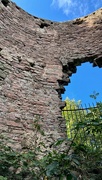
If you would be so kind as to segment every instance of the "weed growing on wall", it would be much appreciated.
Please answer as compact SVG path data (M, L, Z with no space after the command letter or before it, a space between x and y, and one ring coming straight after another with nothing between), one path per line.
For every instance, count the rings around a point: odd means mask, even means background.
M76 177L74 173L73 174L73 169L77 169L76 168L79 164L77 156L70 154L69 154L68 150L64 151L60 153L57 151L55 147L58 149L63 142L69 140L60 139L52 145L52 150L48 152L44 155L39 158L38 154L42 154L42 146L37 147L37 136L33 137L34 136L29 136L29 140L33 138L35 138L35 142L33 147L32 144L34 143L25 145L24 146L21 152L14 151L11 147L9 147L4 143L2 143L6 141L3 141L3 137L0 138L0 175L2 179L3 180L41 180L55 180L59 179L59 178L63 180L66 179L72 179L72 178L76 179ZM33 126L37 134L38 132L43 136L44 136L44 132L43 132L39 123L39 117L35 118ZM25 136L24 139L25 141Z
M12 148L7 146L4 142L2 136L0 139L0 180L72 180L83 179L87 180L91 179L96 180L101 180L102 168L102 158L101 156L102 152L102 148L91 149L90 147L85 145L86 144L77 143L77 141L73 141L76 139L59 139L51 145L54 147L51 151L47 151L44 155L39 158L38 154L42 153L42 151L41 146L37 147L35 145L37 145L37 137L36 135L35 140L34 146L33 148L32 144L27 145L28 149L24 148L21 152L14 151ZM39 123L39 118L36 118L34 122L34 128L38 134L38 132L43 136L44 136L44 132L43 132L40 124ZM102 113L98 115L95 111L99 120L98 124L94 123L95 127L94 131L97 133L97 131L100 131L100 122L102 119ZM62 152L58 152L56 149L60 148L60 146L64 141L67 145L68 144L66 149ZM75 128L75 133L76 131L76 127L77 127L78 131L81 127L79 124L73 128ZM100 102L98 105L101 111L99 112L102 112L102 105ZM84 127L88 125L84 123ZM91 122L93 120L89 118ZM77 134L74 136L77 137Z

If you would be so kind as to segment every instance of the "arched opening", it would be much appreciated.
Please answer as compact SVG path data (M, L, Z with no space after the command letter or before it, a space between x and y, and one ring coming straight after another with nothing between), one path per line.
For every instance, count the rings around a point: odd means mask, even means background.
M77 66L77 70L75 74L72 74L71 78L70 76L70 83L66 86L65 87L65 92L62 96L62 100L65 100L67 96L70 99L75 99L75 101L81 100L83 104L92 103L94 101L91 97L90 99L90 95L94 93L94 92L98 92L100 94L97 97L96 101L101 101L102 99L102 69L97 66L93 68L91 63L87 62L86 63L82 63L81 66Z

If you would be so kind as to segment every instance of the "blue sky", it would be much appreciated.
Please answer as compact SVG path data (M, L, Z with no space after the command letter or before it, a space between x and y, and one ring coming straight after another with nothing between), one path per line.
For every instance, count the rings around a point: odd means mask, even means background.
M60 22L72 20L76 18L84 16L89 14L102 7L102 0L11 0L14 2L23 9L33 15L41 18L48 19L54 21ZM71 79L71 83L66 87L66 91L64 95L62 95L63 100L67 97L71 98L69 99L82 100L82 104L91 102L95 101L88 96L94 92L94 91L99 92L100 95L98 96L97 101L102 101L102 68L97 68L99 67L92 68L92 64L88 63L83 64L77 68L77 73L72 75Z
M24 9L25 10L31 14L36 16L39 17L51 20L60 22L61 21L65 21L77 18L89 14L94 11L102 7L102 0L11 0L14 2Z

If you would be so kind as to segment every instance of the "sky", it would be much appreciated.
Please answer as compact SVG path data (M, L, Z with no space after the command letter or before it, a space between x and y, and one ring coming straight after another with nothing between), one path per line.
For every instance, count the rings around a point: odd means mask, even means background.
M102 0L11 0L14 2L20 7L29 13L40 18L48 19L49 20L59 22L69 21L89 14L100 8L102 8ZM93 69L92 64L88 63L83 63L82 65L77 67L77 73L73 74L70 78L71 82L68 86L65 86L66 91L65 92L63 96L62 94L62 100L65 100L67 97L72 100L73 99L76 101L81 100L83 104L87 103L85 104L91 103L97 101L102 101L102 68L94 67ZM96 93L98 91L99 95L96 100L90 98L90 95Z

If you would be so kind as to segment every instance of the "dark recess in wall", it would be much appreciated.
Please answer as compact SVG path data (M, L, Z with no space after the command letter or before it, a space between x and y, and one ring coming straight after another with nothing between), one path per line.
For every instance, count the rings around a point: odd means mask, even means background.
M8 6L9 0L1 0L2 4L6 7Z
M43 21L40 25L40 28L42 28L50 26L50 25L44 22Z

